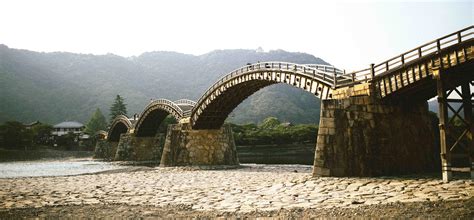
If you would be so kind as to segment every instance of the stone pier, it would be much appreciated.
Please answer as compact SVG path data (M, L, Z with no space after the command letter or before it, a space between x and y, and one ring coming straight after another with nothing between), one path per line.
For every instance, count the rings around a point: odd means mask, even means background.
M98 140L96 144L94 154L94 158L99 159L112 160L116 157L115 156L117 150L118 142L110 142L106 140Z
M429 114L427 102L415 103L381 103L368 95L354 96L333 100L322 100L321 116L317 141L313 172L313 176L373 176L416 173L439 170L439 148L435 139L436 127L433 122L435 117Z
M134 134L126 133L120 135L120 140L118 144L115 156L115 160L124 161L153 161L159 163L161 156L162 151L165 138L161 133L154 137L136 137Z
M214 165L238 165L239 163L237 156L236 149L231 127L227 125L222 126L222 128L214 130L193 130L189 123L181 123L179 124L170 125L168 128L162 156L160 166Z

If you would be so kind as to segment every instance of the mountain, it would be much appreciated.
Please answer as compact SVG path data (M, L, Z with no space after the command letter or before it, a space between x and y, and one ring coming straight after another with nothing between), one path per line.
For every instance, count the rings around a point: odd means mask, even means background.
M437 100L435 99L430 99L432 100L428 100L428 106L429 110L435 113L439 114L439 105ZM456 103L450 102L449 104L454 110L458 110L461 107L462 103ZM448 117L450 117L454 116L454 112L452 111L448 108ZM462 108L459 112L459 116L460 114L463 118L464 116L464 112ZM458 98L456 97L449 97L452 98Z
M282 61L298 63L328 64L324 61L310 54L289 52L281 50L266 52L251 50L217 50L199 56L165 51L149 52L133 57L123 57L112 54L101 55L79 54L60 52L44 53L15 49L0 44L0 123L9 120L28 122L37 120L52 124L67 120L86 122L98 107L107 115L116 94L120 94L125 100L130 115L141 112L150 99L165 98L172 100L183 98L196 100L217 80L231 71L248 63L268 61ZM312 95L299 89L279 84L262 89L243 102L229 117L230 121L236 123L261 122L265 117L274 116L281 120L296 123L319 123L319 100Z

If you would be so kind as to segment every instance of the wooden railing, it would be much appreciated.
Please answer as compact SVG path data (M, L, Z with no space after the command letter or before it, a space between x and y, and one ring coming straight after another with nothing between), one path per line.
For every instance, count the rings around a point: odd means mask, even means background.
M338 82L336 87L342 87L349 86L363 82L368 82L372 80L378 76L381 76L391 71L401 68L406 64L415 62L420 59L438 52L443 49L466 41L474 38L474 26L470 26L463 29L422 45L397 56L387 60L378 64L371 64L369 68L345 74L346 78L352 78L352 82L347 82L345 81L340 83Z
M258 62L260 63L249 64L235 70L221 78L208 89L201 97L197 102L199 105L204 100L218 88L224 83L227 82L233 78L252 72L271 71L285 71L308 76L317 80L331 87L335 88L338 80L347 80L347 76L342 76L344 72L332 66L325 65L309 64L299 64L284 62Z
M174 110L181 116L183 115L183 112L179 106L172 101L167 99L157 99L152 101L145 107L144 112L143 111L141 115L140 113L140 116L144 115L145 111L147 111L151 106L158 105L163 105L168 106Z
M323 71L324 72L340 74L344 74L344 71L334 67L334 66L329 65L317 64L302 64L305 66L319 70Z
M185 99L180 99L173 102L177 105L188 105L193 106L197 103L196 102L191 100Z
M186 105L194 107L196 104L196 102L188 99L181 99L174 101L174 103L179 106L180 105ZM192 112L192 108L190 108L190 109L182 111L182 116L185 118L190 116Z
M203 101L207 99L211 94L223 84L234 78L251 72L272 71L282 71L291 72L308 76L329 86L333 89L350 86L362 83L370 82L378 77L403 67L408 64L416 62L445 48L470 40L474 38L474 25L468 27L430 42L422 45L378 64L370 64L369 68L364 69L352 72L348 72L338 69L333 66L317 64L299 64L283 62L261 62L244 66L235 70L221 78L206 91L197 102L197 105L201 105ZM199 106L195 106L193 109L199 108ZM191 112L186 112L188 116Z

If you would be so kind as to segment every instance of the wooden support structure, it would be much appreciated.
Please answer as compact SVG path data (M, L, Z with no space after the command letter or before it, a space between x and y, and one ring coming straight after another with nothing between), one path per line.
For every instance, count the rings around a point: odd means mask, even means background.
M470 81L472 82L466 82L462 85L463 101L464 109L465 107L464 113L464 117L465 121L469 123L467 128L468 130L468 136L467 134L468 143L467 148L468 146L468 153L471 167L470 168L470 173L471 179L474 179L474 125L473 112L474 102L473 104L474 97L474 93L470 90L472 89L470 88L474 86L474 81Z
M451 160L449 151L447 151L446 134L446 121L448 120L447 107L447 100L445 86L443 78L439 69L433 69L433 72L437 79L437 91L439 108L438 112L439 120L440 142L441 153L441 159L442 177L443 181L448 181L452 179L451 165L450 162Z
M451 85L449 80L444 75L442 69L437 68L433 68L433 72L437 82L437 90L439 109L440 150L441 154L442 178L445 183L453 179L453 171L462 171L462 169L467 167L470 171L471 178L474 179L474 143L473 139L474 133L473 106L474 97L471 91L470 87L474 85L473 81L463 81L459 87ZM448 112L452 112L452 118ZM453 98L449 98L452 94Z

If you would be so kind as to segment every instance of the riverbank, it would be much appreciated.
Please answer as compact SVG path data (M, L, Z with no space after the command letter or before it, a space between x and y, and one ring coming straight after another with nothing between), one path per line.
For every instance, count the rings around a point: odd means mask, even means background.
M467 179L462 179L443 184L439 177L425 176L385 177L377 178L337 178L333 177L311 178L311 166L297 165L266 165L244 164L241 168L222 170L204 170L184 168L151 168L122 171L108 171L97 174L93 174L63 177L37 177L0 179L0 219L14 216L79 217L214 217L222 216L241 217L275 216L284 219L288 218L342 216L391 217L474 217L473 213L474 181Z
M92 157L94 153L93 151L71 151L57 150L49 148L43 148L32 150L22 151L24 150L12 150L4 149L0 148L0 162L24 161L45 160L52 159L83 158Z

